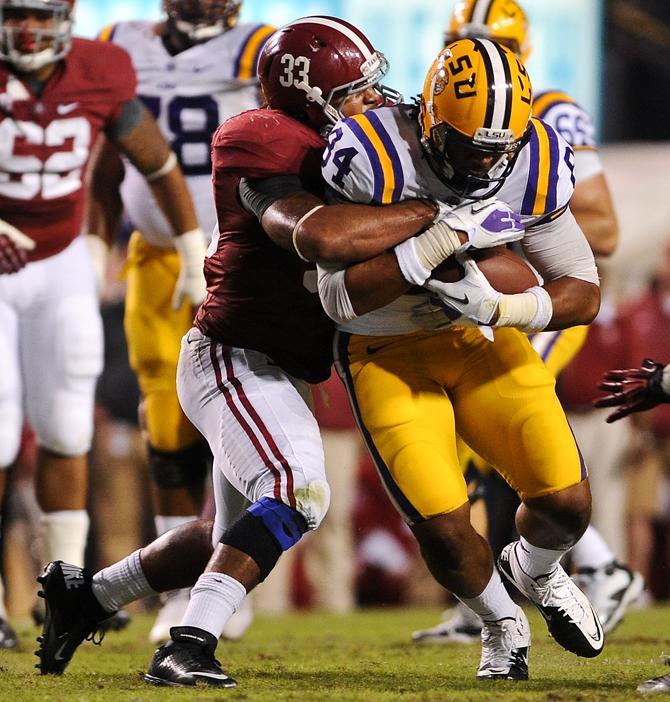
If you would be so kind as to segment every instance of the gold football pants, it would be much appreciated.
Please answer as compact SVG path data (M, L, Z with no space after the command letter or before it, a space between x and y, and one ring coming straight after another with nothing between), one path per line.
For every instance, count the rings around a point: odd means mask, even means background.
M174 249L160 249L146 242L139 232L135 232L130 239L126 266L127 288L124 323L131 366L136 373L143 398L143 412L145 425L151 447L170 453L185 448L201 440L201 436L186 418L179 403L176 390L176 371L182 337L191 328L193 315L190 303L186 300L179 310L173 310L171 301L180 266L178 255Z
M495 343L488 342L477 329L458 328L438 333L421 332L404 336L376 337L338 334L338 368L347 388L360 427L389 495L407 522L412 523L455 510L467 501L467 492L457 450L457 434L499 472L524 499L549 495L581 482L586 476L586 469L554 389L555 380L523 334L513 329L495 329Z

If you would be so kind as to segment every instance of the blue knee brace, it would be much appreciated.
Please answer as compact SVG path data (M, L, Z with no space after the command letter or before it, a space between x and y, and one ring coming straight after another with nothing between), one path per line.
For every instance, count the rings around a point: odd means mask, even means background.
M282 552L294 546L308 529L306 521L300 513L282 502L269 497L265 497L249 507L236 522L225 531L220 540L224 544L234 547L250 556L260 568L260 581L262 582L272 570Z

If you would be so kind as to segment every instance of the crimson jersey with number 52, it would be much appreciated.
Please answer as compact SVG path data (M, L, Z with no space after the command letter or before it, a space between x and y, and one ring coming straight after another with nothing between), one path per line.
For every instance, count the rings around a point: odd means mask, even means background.
M100 132L117 121L123 104L134 98L136 85L135 74L127 53L118 47L82 39L74 39L71 50L58 66L56 74L45 84L42 94L37 96L30 85L26 84L0 64L0 216L37 242L37 246L29 255L29 260L43 259L62 251L80 232L84 201L83 178L92 148Z

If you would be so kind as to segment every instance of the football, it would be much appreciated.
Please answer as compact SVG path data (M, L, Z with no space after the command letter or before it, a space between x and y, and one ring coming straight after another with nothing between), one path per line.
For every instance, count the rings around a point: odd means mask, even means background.
M533 270L523 258L504 246L499 246L480 250L471 250L467 253L476 263L493 288L505 294L514 294L523 292L529 288L538 285L538 280ZM433 271L431 277L444 282L456 282L463 277L463 269L454 256L451 256Z

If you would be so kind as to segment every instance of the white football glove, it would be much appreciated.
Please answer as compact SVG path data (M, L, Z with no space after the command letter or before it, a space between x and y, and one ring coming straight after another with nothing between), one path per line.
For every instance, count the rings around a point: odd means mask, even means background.
M443 221L453 229L464 232L468 236L468 241L455 250L456 254L462 253L471 248L483 249L507 244L522 238L525 231L520 216L505 203L495 198L490 198L480 201L467 203L445 213Z
M176 310L180 308L186 298L189 298L193 306L199 306L204 300L206 293L206 283L203 270L207 249L203 232L198 228L177 236L173 239L180 261L180 271L172 299L172 307Z
M463 266L465 273L462 279L454 283L447 283L432 278L425 282L424 287L433 293L432 303L442 308L448 323L462 326L485 326L490 324L496 315L502 294L494 289L472 259L466 255L462 255L457 258ZM420 324L421 312L419 304L413 312L413 319ZM434 314L430 311L428 317L434 319ZM430 323L436 322L432 319Z

